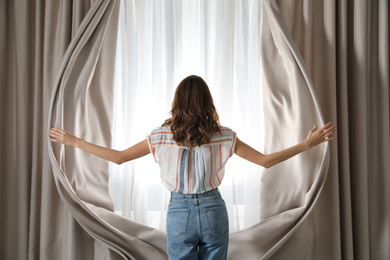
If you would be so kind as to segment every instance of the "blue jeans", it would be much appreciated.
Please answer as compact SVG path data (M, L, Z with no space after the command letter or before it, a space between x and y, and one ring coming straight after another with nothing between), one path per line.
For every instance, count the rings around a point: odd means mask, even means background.
M211 259L223 260L227 258L227 253L229 237L229 228L228 217L225 203L217 189L200 194L181 194L172 192L167 215L167 232L168 252L170 260L187 259L185 260L198 259L206 260Z

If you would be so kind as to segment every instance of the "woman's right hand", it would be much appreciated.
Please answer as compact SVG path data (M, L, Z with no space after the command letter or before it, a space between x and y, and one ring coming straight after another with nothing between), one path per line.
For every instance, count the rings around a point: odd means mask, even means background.
M318 130L316 125L310 130L307 137L305 141L307 144L308 148L311 148L321 143L331 141L335 139L335 137L331 137L331 136L335 131L336 133L336 126L329 122L320 129L319 128Z
M76 145L78 138L75 136L61 129L56 128L52 128L51 130L50 128L49 134L51 138L49 139L53 142L61 143L67 145L72 146L76 146Z

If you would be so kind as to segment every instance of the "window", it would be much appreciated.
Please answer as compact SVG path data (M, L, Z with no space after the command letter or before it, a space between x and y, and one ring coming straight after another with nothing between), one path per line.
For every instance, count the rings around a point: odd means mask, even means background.
M155 1L134 0L121 2L117 50L113 138L113 147L119 149L124 149L142 140L155 128L161 125L169 116L170 107L176 87L184 77L193 74L203 77L208 84L220 117L221 124L235 130L239 138L261 152L263 144L262 128L263 116L261 88L260 34L261 28L261 0L233 1ZM110 165L110 191L117 212L137 221L164 231L166 210L169 199L169 194L160 183L158 166L151 155L119 166ZM259 206L259 192L261 168L234 155L227 164L225 177L220 189L228 207L231 232L243 229L259 222L260 211Z

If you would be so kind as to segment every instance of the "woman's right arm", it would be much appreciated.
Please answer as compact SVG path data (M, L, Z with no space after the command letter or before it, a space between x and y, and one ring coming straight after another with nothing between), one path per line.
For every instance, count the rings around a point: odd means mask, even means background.
M262 166L268 168L292 157L317 145L324 142L328 142L334 140L334 137L330 137L336 130L334 125L332 123L328 123L320 129L317 130L317 126L314 126L312 130L309 131L307 138L303 141L293 146L283 150L274 153L268 154L263 154L257 151L237 138L235 149L235 153L239 156L245 159L254 163Z
M71 134L66 131L57 128L53 128L49 131L50 139L51 141L79 148L94 155L117 164L121 164L125 162L139 158L146 155L150 153L149 147L146 139L143 141L125 150L121 151L96 145L88 142Z

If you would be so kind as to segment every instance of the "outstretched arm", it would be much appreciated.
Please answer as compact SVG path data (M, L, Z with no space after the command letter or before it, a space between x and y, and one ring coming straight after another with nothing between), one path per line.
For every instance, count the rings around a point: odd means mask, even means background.
M149 147L146 139L143 141L125 150L121 151L116 150L100 146L90 143L67 132L63 130L56 128L52 128L49 132L50 137L52 142L56 142L75 147L79 148L94 155L117 164L121 164L125 162L139 158L146 155L150 153Z
M317 126L314 126L312 130L310 130L308 135L306 139L302 142L296 145L286 149L273 153L266 155L262 154L240 140L238 138L235 147L235 153L239 156L247 160L262 166L266 168L272 167L272 166L290 158L319 144L323 142L331 141L335 137L330 137L336 130L334 125L331 124L333 123L329 123L324 126L321 129L317 130Z

